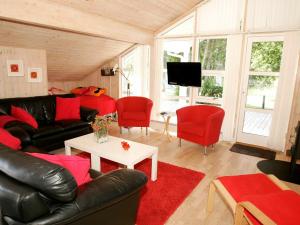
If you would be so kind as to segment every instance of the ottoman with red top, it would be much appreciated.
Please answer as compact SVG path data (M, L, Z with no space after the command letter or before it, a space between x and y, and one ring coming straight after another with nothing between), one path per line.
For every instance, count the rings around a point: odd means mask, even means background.
M300 195L293 191L289 190L286 190L278 192L262 195L253 195L248 197L247 200L240 203L237 206L235 217L235 225L242 225L246 223L253 225L296 225L300 224L299 218L300 206Z
M231 210L234 215L238 203L241 202L246 201L254 196L264 196L270 194L274 194L280 193L285 190L289 190L289 188L285 185L273 175L257 174L246 174L248 175L228 176L219 177L212 182L210 186L209 194L208 199L207 210L209 213L213 210L214 197L216 190L218 192L228 205Z

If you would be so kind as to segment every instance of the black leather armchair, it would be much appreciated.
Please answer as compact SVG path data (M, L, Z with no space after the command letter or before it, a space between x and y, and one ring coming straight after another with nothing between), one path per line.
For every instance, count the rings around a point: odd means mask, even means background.
M136 215L140 192L147 181L147 177L141 172L126 169L116 170L107 174L98 174L94 171L92 176L99 175L92 181L79 187L70 173L62 167L31 156L23 152L12 150L0 144L0 199L1 221L3 225L48 225L52 224L59 225L67 224L78 225L95 225L99 224L108 225L131 225L135 224Z
M15 136L21 139L23 148L29 145L33 145L41 149L48 151L63 147L65 140L90 133L92 130L89 123L93 121L98 112L97 110L81 107L80 112L81 117L80 120L73 120L55 121L56 105L56 96L37 96L35 97L0 99L0 114L10 114L11 105L17 106L26 109L37 121L39 125L39 129L35 129L25 123L18 121L12 121L6 124L5 128ZM60 95L60 97L75 97L71 93L66 95ZM23 128L23 132L19 130Z

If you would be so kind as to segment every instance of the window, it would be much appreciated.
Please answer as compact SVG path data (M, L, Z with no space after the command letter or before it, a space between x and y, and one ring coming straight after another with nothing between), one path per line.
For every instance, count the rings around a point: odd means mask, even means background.
M220 105L223 95L223 89L225 72L226 52L227 39L220 38L218 39L198 39L198 61L200 61L202 65L202 83L201 88L198 88L197 95L195 99L196 104L210 103L211 104Z
M163 67L161 83L161 92L160 111L173 111L184 106L189 105L190 88L186 87L183 87L175 85L168 85L167 72L167 62L190 62L192 59L192 41L188 40L173 40L171 41L165 41L163 45Z
M149 51L149 46L138 46L126 54L121 57L121 67L123 72L125 76L121 76L121 97L130 95L133 96L148 96L148 85L149 79L148 75L149 71L149 64L148 66L149 58L149 54L146 53Z

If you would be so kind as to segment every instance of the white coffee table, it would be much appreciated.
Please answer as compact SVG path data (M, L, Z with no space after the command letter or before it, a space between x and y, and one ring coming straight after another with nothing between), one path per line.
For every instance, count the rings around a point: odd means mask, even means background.
M95 141L94 134L88 134L76 138L65 141L65 155L71 155L71 149L74 148L91 154L91 168L95 170L100 171L101 166L101 158L103 158L125 165L130 169L134 169L134 165L142 161L147 158L152 158L151 179L154 182L157 178L158 149L158 147L151 146L119 138L113 136L109 136L108 142L102 143L98 143ZM126 141L129 143L130 147L128 151L124 151L121 145L121 141Z

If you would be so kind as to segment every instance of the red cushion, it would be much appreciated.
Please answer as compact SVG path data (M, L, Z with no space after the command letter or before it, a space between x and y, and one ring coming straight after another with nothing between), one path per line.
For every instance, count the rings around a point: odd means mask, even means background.
M246 200L249 195L263 195L280 191L282 190L275 184L264 174L248 174L246 175L232 176L228 176L220 177L218 178L235 200L238 202Z
M28 124L34 128L38 129L38 124L34 117L28 112L20 107L12 106L11 109L11 115L17 119L18 119L23 122Z
M55 120L57 121L61 120L78 119L79 121L80 117L80 98L76 97L77 98L64 98L56 97L56 115Z
M9 115L1 115L0 118L0 127L2 128L9 122L19 120L17 119L16 118Z
M72 88L71 93L72 93L76 95L84 95L88 90L88 88L86 87L78 87L73 89Z
M143 121L147 119L147 116L145 112L123 112L122 115L122 119L129 120L137 120L137 121L141 120Z
M296 225L300 224L299 216L300 208L300 195L290 190L285 190L287 191L282 191L274 193L263 195L257 195L249 196L247 199L278 225ZM262 224L256 220L248 211L246 214L251 221L255 225Z
M12 149L17 150L21 149L21 141L17 138L10 134L9 132L2 128L0 128L0 143L9 147Z
M87 90L84 94L84 95L97 96L102 96L100 95L105 94L106 90L105 88L95 87L96 86L91 86L87 88Z
M76 181L78 185L79 186L88 182L92 180L89 173L90 167L90 160L77 156L57 155L52 155L36 153L27 153L35 157L43 159L47 161L61 166L65 168L72 174Z
M199 136L203 136L205 131L204 125L203 124L199 124L194 122L183 122L178 126L178 130L181 132L183 132L196 135Z

